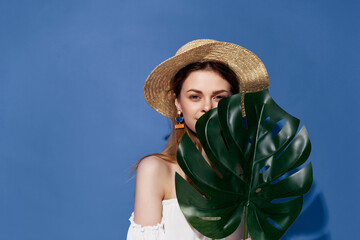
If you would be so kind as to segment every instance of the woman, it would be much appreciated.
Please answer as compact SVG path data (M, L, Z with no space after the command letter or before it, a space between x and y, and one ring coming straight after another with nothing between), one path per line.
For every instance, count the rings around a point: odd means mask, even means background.
M229 43L201 39L190 42L180 48L174 56L157 66L148 77L144 86L144 92L145 98L149 105L161 114L173 120L173 131L163 152L147 156L141 159L136 165L137 172L136 179L135 203L134 212L130 219L131 224L129 228L127 239L132 240L142 239L147 240L186 240L209 239L199 233L188 224L180 209L176 199L175 182L175 175L176 171L185 179L187 178L176 162L176 152L182 136L187 132L210 165L211 165L196 136L195 123L205 112L217 107L218 102L223 98L239 92L243 93L260 91L268 88L268 76L265 68L260 59L248 50L237 45ZM242 233L242 225L233 234L225 239L241 239Z

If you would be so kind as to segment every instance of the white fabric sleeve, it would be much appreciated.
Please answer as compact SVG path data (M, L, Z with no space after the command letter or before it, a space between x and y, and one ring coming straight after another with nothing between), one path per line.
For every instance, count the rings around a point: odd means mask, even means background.
M164 231L164 223L162 218L161 223L160 223L154 226L142 226L134 222L134 215L133 212L129 220L131 224L130 225L128 230L127 239L128 240L165 240L164 237L165 232Z

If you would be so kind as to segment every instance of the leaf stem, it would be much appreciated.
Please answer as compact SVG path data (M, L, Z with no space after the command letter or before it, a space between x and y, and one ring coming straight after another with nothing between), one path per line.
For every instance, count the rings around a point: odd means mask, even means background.
M247 239L248 234L247 219L248 210L248 206L245 206L244 221L244 238L243 238L244 240Z

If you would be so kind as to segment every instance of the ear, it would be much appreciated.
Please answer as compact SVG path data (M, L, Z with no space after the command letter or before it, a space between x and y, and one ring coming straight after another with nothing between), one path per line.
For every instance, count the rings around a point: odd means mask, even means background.
M182 113L182 108L180 103L178 99L178 98L175 97L175 100L174 100L177 111L180 110Z

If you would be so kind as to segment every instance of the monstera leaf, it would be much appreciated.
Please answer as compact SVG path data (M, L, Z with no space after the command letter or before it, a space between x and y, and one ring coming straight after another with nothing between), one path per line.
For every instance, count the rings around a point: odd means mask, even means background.
M245 98L246 117L242 117L241 100L241 94L237 94L219 101L218 108L206 113L196 123L196 134L212 166L210 166L186 133L183 137L178 149L177 158L179 164L192 184L183 179L180 175L176 174L176 191L179 204L184 215L190 224L201 233L206 236L217 239L226 237L235 231L239 225L244 214L245 228L254 240L280 239L301 212L303 201L303 196L310 188L312 184L312 163L303 166L310 153L311 147L306 128L302 127L298 133L299 120L282 110L270 97L269 92L265 90L257 93L246 93Z

